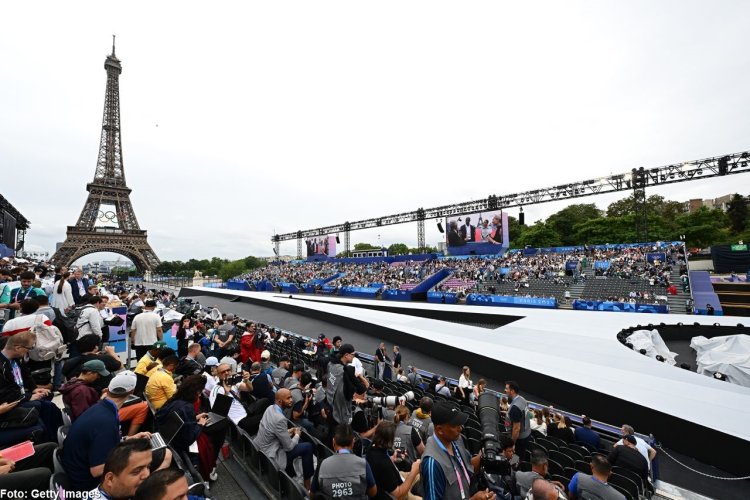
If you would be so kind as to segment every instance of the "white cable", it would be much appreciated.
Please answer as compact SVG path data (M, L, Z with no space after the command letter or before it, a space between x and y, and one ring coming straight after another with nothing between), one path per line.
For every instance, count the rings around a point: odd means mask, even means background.
M711 475L697 470L690 467L682 463L678 460L672 456L661 447L657 445L657 449L658 449L675 462L685 468L697 474L710 478L714 479L732 481L741 480L745 480L750 479L750 475L742 477L723 477Z

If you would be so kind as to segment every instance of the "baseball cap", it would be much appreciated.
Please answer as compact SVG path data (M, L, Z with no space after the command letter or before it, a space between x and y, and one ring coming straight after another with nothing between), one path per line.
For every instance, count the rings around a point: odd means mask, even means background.
M110 382L108 388L109 393L115 396L124 396L132 393L135 389L137 382L137 377L132 371L124 371L117 374Z
M167 345L166 342L162 341L158 341L153 344L152 344L151 348L162 348L166 346Z
M432 407L431 418L434 425L464 425L468 419L468 415L455 406L447 403L439 402Z
M630 435L627 436L622 439L634 445L638 444L637 443L637 441L635 437L636 436Z
M100 360L94 360L90 360L83 364L82 371L93 372L97 373L102 376L107 376L111 374L106 368L104 363Z
M354 354L355 352L353 345L349 344L344 344L340 347L339 351L342 355L345 354Z
M218 359L216 357L212 356L211 356L206 359L206 366L217 366L219 363Z
M324 333L320 333L318 338L320 339L324 339L325 338L325 334Z
M270 359L270 353L268 350L264 350L261 354L261 358L264 359Z

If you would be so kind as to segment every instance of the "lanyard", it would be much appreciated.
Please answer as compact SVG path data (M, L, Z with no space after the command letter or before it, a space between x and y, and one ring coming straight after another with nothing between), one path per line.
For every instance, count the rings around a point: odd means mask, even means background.
M33 287L28 287L30 288L24 291L24 295L22 299L19 300L24 301L33 290ZM23 291L20 287L18 291L17 291L14 299L13 302L18 302L20 293Z
M461 475L452 457L446 448L439 439L435 439L436 442L441 449L446 452L456 475L461 496L464 500L468 498L465 491ZM470 483L470 476L465 466L460 452L453 442L451 442L454 452L454 456L461 466L464 477L468 487Z
M105 399L101 400L109 404L114 408L114 412L117 423L118 434L121 440L122 436L121 433L120 424L119 411L117 405L112 401L108 399L104 398Z

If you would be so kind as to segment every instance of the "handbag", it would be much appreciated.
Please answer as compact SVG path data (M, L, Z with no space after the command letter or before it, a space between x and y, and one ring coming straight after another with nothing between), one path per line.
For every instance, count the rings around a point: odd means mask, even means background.
M5 429L29 427L38 423L39 417L39 413L36 408L32 408L17 406L3 416L0 416L0 429Z

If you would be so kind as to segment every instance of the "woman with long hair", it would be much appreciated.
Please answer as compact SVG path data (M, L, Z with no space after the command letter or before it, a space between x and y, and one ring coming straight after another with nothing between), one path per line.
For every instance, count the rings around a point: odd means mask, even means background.
M194 332L192 322L190 316L184 316L176 333L177 345L177 351L178 355L182 360L187 354L189 340L194 337Z
M52 306L64 313L75 307L75 302L72 293L72 288L68 280L71 274L70 272L65 272L58 281L54 284L52 297L53 299Z
M469 366L463 366L461 375L460 375L458 383L457 394L463 402L468 404L473 394L473 389L474 385L471 379L471 372Z
M394 498L399 499L407 499L412 486L417 482L421 460L417 459L412 464L408 473L404 479L396 466L396 461L402 459L400 454L388 455L393 446L396 434L396 424L388 421L381 421L376 427L373 437L372 445L368 451L366 457L367 462L372 470L378 489L377 495L373 499L390 500Z
M479 396L486 391L486 380L484 379L480 379L477 383L473 390L473 399L476 404L479 400Z
M547 436L547 424L542 410L538 409L533 409L534 416L530 422L531 429L532 431L536 430L546 436Z
M216 480L215 470L218 454L224 442L226 430L226 421L219 422L210 426L206 427L208 417L206 413L201 412L201 401L200 397L207 380L201 375L191 375L184 378L174 395L156 412L156 420L158 424L164 423L172 413L177 413L183 420L183 425L170 444L178 453L189 453L191 460L197 465L202 476L207 480ZM196 441L198 446L198 454L190 454L188 449Z
M394 422L396 425L396 437L394 443L394 453L398 449L404 450L407 454L408 459L413 462L423 454L424 450L424 445L418 432L414 427L409 424L410 418L410 409L404 405L400 405L395 408Z

